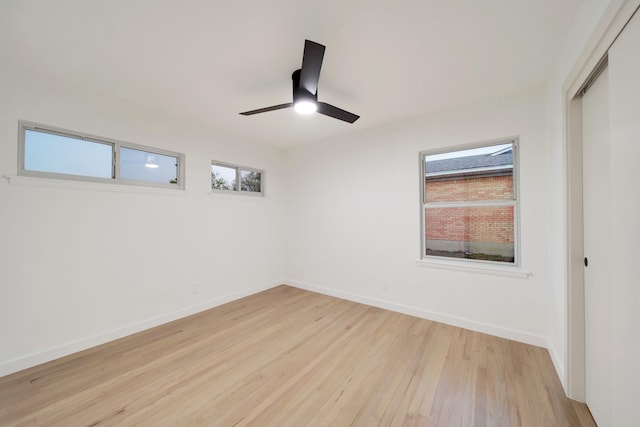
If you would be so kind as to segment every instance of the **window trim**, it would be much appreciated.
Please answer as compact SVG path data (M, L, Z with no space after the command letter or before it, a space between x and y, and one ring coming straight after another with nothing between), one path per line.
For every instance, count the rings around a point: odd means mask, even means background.
M19 120L18 133L18 176L85 182L150 187L185 191L185 154L171 151L89 134L23 120ZM105 178L50 172L36 171L25 169L25 136L27 130L61 136L111 146L112 150L112 178ZM141 151L173 157L177 158L177 184L163 183L124 179L120 178L120 148L128 148Z
M484 267L490 269L496 268L500 270L519 270L521 266L521 257L520 208L519 145L519 136L511 136L472 143L419 151L419 179L420 187L419 198L421 231L420 232L420 256L417 261L421 264L445 264L453 267L458 266L462 269L474 266L480 268ZM498 200L490 202L485 201L475 202L434 202L430 203L431 208L444 207L457 207L508 206L514 206L514 263L498 261L448 257L432 255L426 255L426 237L425 210L427 209L425 181L426 171L425 156L486 147L494 145L509 144L513 144L513 203L509 200Z
M239 194L257 197L265 197L266 174L265 171L257 168L244 166L227 162L212 160L211 162L211 166L220 166L235 169L236 179L236 188L232 190L225 190L215 189L210 186L211 194ZM245 191L241 189L241 171L260 172L260 192Z

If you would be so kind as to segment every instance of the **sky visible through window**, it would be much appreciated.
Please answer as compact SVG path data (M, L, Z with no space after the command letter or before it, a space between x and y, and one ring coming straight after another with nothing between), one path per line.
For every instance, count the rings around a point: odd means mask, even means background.
M112 178L112 145L83 140L31 130L25 130L25 170L105 178Z
M496 145L485 147L475 148L457 151L431 155L425 156L425 161L431 161L440 160L463 157L479 155L484 154L489 154L500 151L509 147L513 145L512 143L505 143L507 144Z

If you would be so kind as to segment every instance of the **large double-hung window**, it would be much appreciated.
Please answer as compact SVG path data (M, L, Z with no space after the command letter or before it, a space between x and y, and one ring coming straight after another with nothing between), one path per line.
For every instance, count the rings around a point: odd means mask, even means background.
M422 245L422 259L453 258L517 265L518 259L517 142L517 138L511 138L460 149L445 151L429 151L421 153L423 222Z
M149 186L167 188L184 189L184 154L127 143L27 122L20 122L20 147L19 174L26 176Z

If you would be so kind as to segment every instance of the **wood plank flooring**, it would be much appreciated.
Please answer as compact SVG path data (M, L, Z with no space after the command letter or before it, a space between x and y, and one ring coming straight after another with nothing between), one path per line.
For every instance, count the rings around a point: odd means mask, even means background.
M285 286L281 286L190 317L42 365L0 379L0 426L293 426L545 426L595 426L586 406L566 398L546 350L528 345Z

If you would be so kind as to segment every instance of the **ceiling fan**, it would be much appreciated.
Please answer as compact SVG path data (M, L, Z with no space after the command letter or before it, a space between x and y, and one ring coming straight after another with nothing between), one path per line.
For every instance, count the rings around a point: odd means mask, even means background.
M318 84L325 48L325 46L309 40L305 40L302 64L301 68L293 72L292 76L293 86L293 102L282 104L239 113L246 116L292 107L299 113L304 114L310 114L315 112L350 123L355 122L360 116L354 114L329 104L317 101L317 92Z

